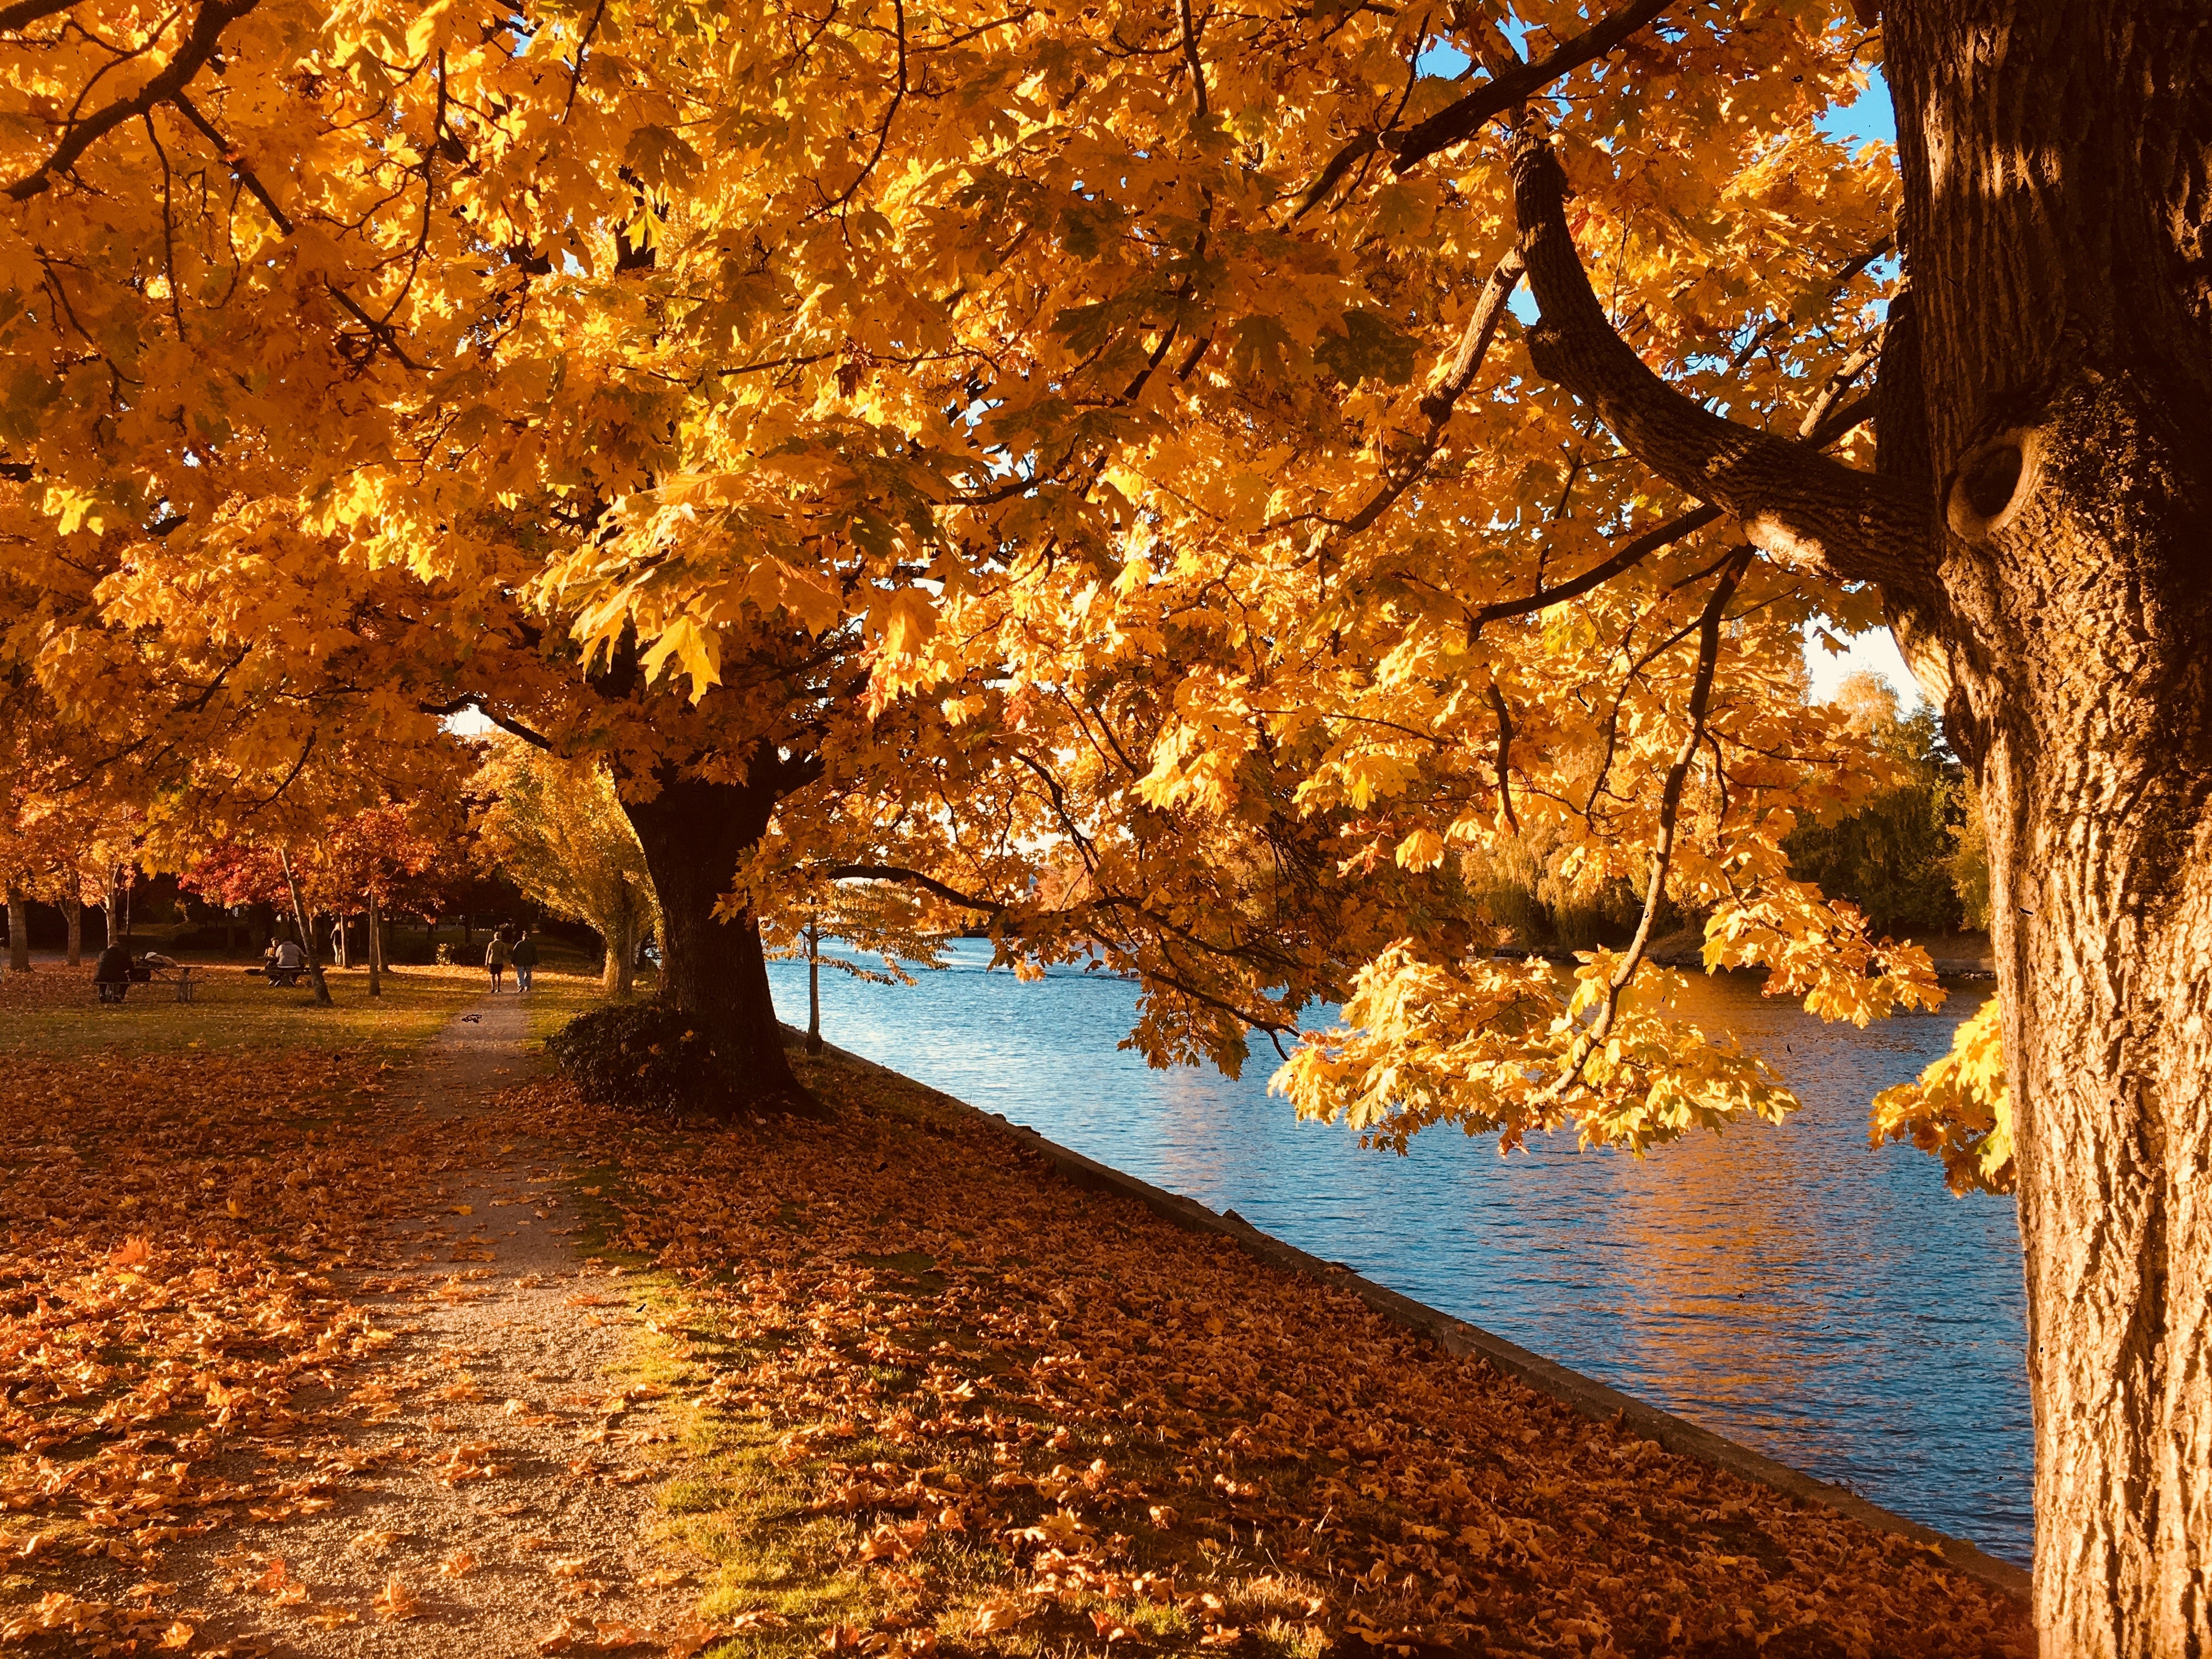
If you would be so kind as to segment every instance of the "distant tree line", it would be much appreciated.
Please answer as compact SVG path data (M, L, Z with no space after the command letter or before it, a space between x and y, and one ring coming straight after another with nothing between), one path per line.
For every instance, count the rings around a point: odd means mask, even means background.
M1845 680L1835 701L1851 709L1851 717L1899 769L1905 778L1855 811L1828 823L1804 823L1784 842L1795 875L1818 884L1829 896L1856 902L1879 932L1903 937L1989 928L1990 868L1973 783L1946 744L1936 714L1923 706L1901 713L1893 690L1873 675L1860 672Z

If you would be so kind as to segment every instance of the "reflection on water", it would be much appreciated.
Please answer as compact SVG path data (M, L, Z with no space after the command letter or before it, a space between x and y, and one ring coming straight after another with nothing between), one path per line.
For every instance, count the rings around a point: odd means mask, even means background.
M2031 1548L2031 1440L2024 1369L2024 1293L2010 1201L1948 1195L1936 1161L1906 1146L1868 1147L1868 1101L1938 1056L1985 993L1956 990L1940 1015L1904 1016L1869 1029L1824 1025L1735 976L1693 981L1691 1017L1735 1032L1778 1065L1805 1107L1783 1127L1754 1125L1634 1158L1577 1152L1571 1136L1550 1137L1503 1161L1493 1143L1434 1130L1406 1158L1361 1150L1344 1130L1297 1121L1265 1085L1275 1058L1264 1043L1241 1080L1206 1069L1157 1073L1117 1046L1133 1018L1134 986L1098 975L1057 972L1036 983L983 971L988 947L962 941L949 969L901 988L823 975L823 1028L827 1038L1154 1183L1241 1215L1269 1232L1921 1521L2025 1564ZM783 1017L805 1020L805 965L770 965Z

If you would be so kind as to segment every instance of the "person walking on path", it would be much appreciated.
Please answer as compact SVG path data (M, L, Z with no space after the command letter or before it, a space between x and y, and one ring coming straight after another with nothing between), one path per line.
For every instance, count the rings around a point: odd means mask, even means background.
M492 994L497 994L502 989L502 977L509 959L509 947L505 931L501 929L492 933L487 946L485 965L489 975Z
M532 989L533 970L538 960L538 949L526 927L519 930L518 937L511 950L511 960L514 969L517 993L526 993Z

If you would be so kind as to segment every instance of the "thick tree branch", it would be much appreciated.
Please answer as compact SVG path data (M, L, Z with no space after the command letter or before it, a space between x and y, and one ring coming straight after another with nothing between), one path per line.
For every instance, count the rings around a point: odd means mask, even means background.
M1588 281L1565 216L1565 177L1547 143L1532 140L1519 146L1513 166L1521 246L1542 318L1526 337L1536 370L1590 404L1638 461L1676 487L1744 521L1749 541L1780 562L1915 593L1930 580L1940 532L1928 505L1878 477L1856 471L1806 446L1754 430L1712 414L1662 380L1613 330Z
M498 728L542 750L554 752L551 740L525 725L487 706L483 694L470 693L442 703L418 702L417 711L434 716L448 717L472 708Z
M143 115L173 96L190 82L216 50L224 28L254 9L258 0L210 0L199 10L186 37L173 57L136 93L106 105L91 115L70 125L55 149L29 173L7 185L2 193L21 202L51 188L52 173L66 173L91 145L118 125Z
M0 8L0 32L18 32L33 23L68 10L75 0L19 0L19 3Z
M1670 0L1638 0L1621 12L1558 46L1549 56L1498 75L1416 125L1394 144L1394 170L1401 174L1441 150L1469 138L1488 120L1541 92L1550 83L1607 53L1665 11Z

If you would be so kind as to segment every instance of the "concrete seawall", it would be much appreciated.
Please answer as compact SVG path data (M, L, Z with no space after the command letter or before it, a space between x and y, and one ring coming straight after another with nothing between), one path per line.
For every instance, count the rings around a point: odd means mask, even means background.
M823 1052L842 1063L901 1082L950 1107L982 1117L1049 1162L1074 1185L1131 1198L1179 1227L1227 1237L1255 1259L1350 1291L1391 1321L1424 1335L1449 1354L1483 1358L1499 1371L1595 1420L1626 1426L1666 1448L1806 1503L1834 1510L1877 1531L1899 1535L1939 1551L1953 1569L2024 1603L2030 1597L2030 1574L1968 1542L1936 1531L1872 1504L1844 1486L1825 1482L1328 1261L1315 1257L1253 1227L1233 1212L1218 1213L1190 1199L1162 1189L1052 1141L1025 1125L1017 1124L827 1042Z

